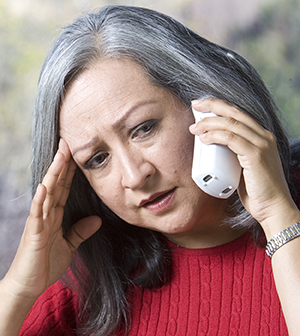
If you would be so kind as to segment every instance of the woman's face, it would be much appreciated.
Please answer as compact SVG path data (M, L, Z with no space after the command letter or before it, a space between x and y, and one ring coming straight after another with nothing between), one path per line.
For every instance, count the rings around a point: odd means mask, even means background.
M218 212L218 224L224 203L205 194L196 186L191 177L193 145L194 140L188 129L194 121L191 111L167 90L152 84L140 66L129 60L107 60L98 63L84 71L68 88L60 113L60 134L67 142L74 159L101 200L114 212L130 224L153 229L162 232L171 238L189 235L213 225L213 220ZM216 207L221 210L216 212Z

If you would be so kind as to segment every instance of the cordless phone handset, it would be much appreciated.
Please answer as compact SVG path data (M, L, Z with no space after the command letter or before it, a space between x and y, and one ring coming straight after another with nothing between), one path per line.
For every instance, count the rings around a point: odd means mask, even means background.
M194 150L192 172L192 177L195 182L203 191L212 196L219 198L228 198L237 188L239 184L241 173L241 167L237 159L237 155L230 150L227 146L215 144L203 144L200 140L199 136L195 134ZM194 118L196 123L206 117L210 117L217 116L213 113L209 112L198 112L193 109Z

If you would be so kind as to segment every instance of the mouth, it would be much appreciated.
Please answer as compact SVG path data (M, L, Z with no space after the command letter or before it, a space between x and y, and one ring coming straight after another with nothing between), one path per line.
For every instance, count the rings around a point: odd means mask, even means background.
M139 206L144 208L154 213L158 213L163 211L167 209L171 204L175 196L175 192L176 188L170 190L158 193L151 195L148 199L142 200Z

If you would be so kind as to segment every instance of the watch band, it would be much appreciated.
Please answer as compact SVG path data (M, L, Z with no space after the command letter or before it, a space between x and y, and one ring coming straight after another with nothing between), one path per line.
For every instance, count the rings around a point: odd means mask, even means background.
M297 237L300 236L300 221L283 230L276 235L272 238L270 240L267 244L266 247L266 251L267 255L271 258L274 253L282 246Z

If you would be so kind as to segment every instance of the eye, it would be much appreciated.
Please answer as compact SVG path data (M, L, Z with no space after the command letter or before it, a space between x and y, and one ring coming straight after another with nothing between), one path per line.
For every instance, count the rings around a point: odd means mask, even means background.
M98 153L88 160L84 165L84 169L94 169L99 168L104 165L106 160L108 156L108 153Z
M149 135L154 131L157 124L157 121L155 120L150 120L148 121L147 121L138 126L132 133L132 139L139 138L137 139L146 137Z

